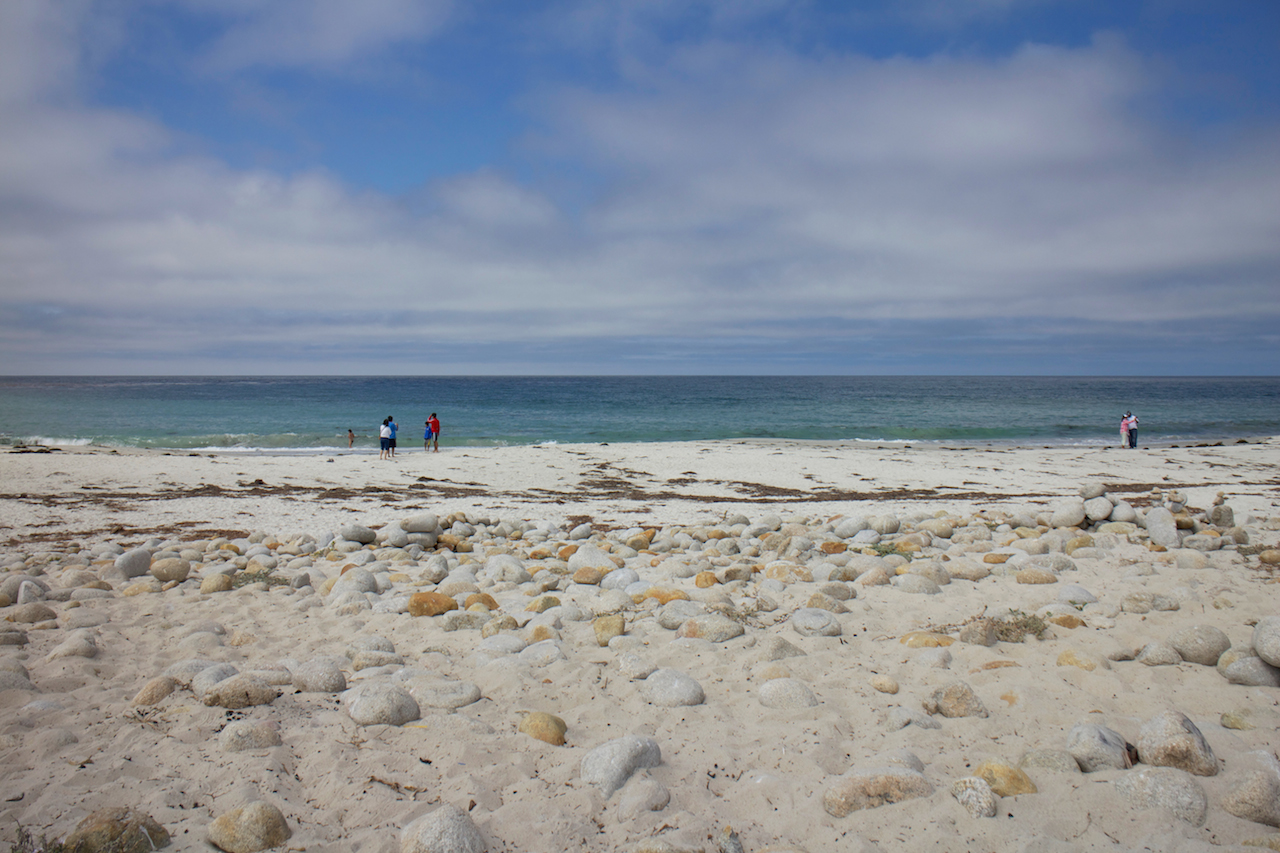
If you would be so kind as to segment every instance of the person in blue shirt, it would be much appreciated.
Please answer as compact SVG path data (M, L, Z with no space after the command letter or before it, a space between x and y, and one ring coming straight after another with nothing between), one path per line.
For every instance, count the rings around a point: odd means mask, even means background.
M399 426L394 421L394 416L388 416L388 425L390 432L390 457L395 458L396 442L396 434Z

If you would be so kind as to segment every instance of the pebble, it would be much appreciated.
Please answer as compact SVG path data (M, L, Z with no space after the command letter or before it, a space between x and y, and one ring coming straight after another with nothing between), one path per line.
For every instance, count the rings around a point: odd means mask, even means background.
M1144 767L1131 770L1116 780L1115 785L1118 792L1127 799L1138 809L1159 808L1166 809L1182 820L1194 826L1202 826L1205 822L1208 809L1208 801L1205 791L1192 775L1182 770L1169 767Z
M969 685L963 682L956 681L938 689L923 703L925 711L931 715L940 715L948 718L971 717L988 717L988 711Z
M825 636L840 636L842 632L841 624L835 615L825 610L813 608L800 608L793 613L790 620L791 627L796 633L806 637Z
M952 786L951 794L969 813L973 818L994 817L997 809L998 799L991 787L985 779L975 776L958 779Z
M1243 819L1280 828L1280 781L1275 772L1261 771L1252 771L1233 783L1222 800L1222 807L1232 815Z
M345 691L341 697L351 719L361 726L380 725L398 726L420 718L419 706L410 693L398 685L379 683L364 683Z
M146 706L155 705L174 692L177 687L177 682L171 677L162 675L151 679L142 687L134 697L131 703L136 706Z
M973 771L973 775L985 780L996 795L1004 797L1038 793L1038 788L1023 770L1001 762L989 760L982 763Z
M1155 766L1175 767L1200 776L1213 776L1219 772L1219 763L1212 750L1198 728L1184 715L1176 711L1166 711L1145 722L1141 727L1137 744L1140 759L1143 763Z
M678 637L703 639L715 643L721 643L743 635L745 630L742 624L721 614L711 613L697 616L687 620L680 625L676 633Z
M1197 625L1181 629L1168 637L1167 642L1180 656L1184 661L1213 667L1221 655L1231 647L1231 641L1224 632L1212 626Z
M283 744L278 728L274 723L265 721L240 720L228 723L219 736L219 748L225 752L239 752L256 749L264 749Z
M204 705L217 706L229 709L239 709L252 706L270 704L279 696L279 692L271 685L251 674L243 673L221 680L211 687L203 696Z
M544 712L530 712L524 716L518 726L518 731L531 737L556 746L564 745L566 741L567 725L564 720L557 716Z
M254 853L283 845L292 835L292 831L280 810L275 806L265 802L257 801L221 814L209 825L208 834L210 842L228 853Z
M656 705L667 707L701 705L705 700L705 695L702 687L696 680L681 671L670 669L657 669L642 682L641 691L646 700Z
M760 702L764 707L780 710L794 710L816 706L820 703L811 689L803 682L794 678L781 677L766 681L760 688L758 693Z
M1126 742L1123 736L1111 729L1096 723L1082 722L1077 724L1069 731L1066 743L1066 750L1074 757L1082 771L1086 773L1109 769L1128 769L1131 765Z
M348 685L344 674L334 661L322 659L311 659L292 668L292 686L300 692L331 693L340 693L346 690Z
M631 735L611 740L591 750L581 761L580 774L583 781L596 787L606 799L625 784L638 769L658 767L661 763L661 751L656 741L647 737Z
M896 694L899 690L899 685L897 681L890 676L877 674L872 676L869 680L870 686L878 692L891 695Z
M933 787L921 772L907 767L897 766L883 766L851 770L823 793L823 806L827 813L837 818L843 818L855 811L877 807L919 797L925 797L933 794Z
M113 807L95 811L80 821L72 832L63 842L62 849L79 853L141 853L165 847L170 843L170 833L149 815L135 809L126 807Z
M618 816L620 821L629 821L646 812L662 811L670 802L670 794L667 788L656 780L644 778L634 778L626 784L622 791L618 806Z
M1252 647L1263 660L1272 666L1280 667L1280 616L1268 616L1259 620L1254 629L1252 637Z

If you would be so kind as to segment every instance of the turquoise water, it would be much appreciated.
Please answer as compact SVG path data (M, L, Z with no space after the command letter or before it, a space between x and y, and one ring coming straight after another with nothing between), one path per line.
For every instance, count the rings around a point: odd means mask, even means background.
M898 377L733 377L0 377L0 443L33 442L180 449L259 449L282 452L346 449L346 429L355 430L358 450L376 450L378 425L389 414L397 418L401 448L421 447L422 423L433 410L442 420L441 447L601 442L640 442L748 438L976 443L1104 444L1116 441L1119 417L1128 409L1140 416L1140 442L1232 441L1245 436L1280 435L1280 378Z

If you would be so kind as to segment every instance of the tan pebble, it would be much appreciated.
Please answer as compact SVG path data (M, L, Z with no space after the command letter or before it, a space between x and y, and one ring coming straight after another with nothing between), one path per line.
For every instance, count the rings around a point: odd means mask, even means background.
M478 604L484 607L489 611L497 611L499 607L495 599L488 593L479 592L470 594L465 600L464 607L469 610L472 609L472 606Z
M870 686L878 692L892 695L898 693L899 689L899 683L894 679L886 675L873 675L869 680Z
M768 663L753 673L755 679L762 682L782 678L788 678L792 677L791 671L784 665L777 663Z
M593 621L593 629L598 645L602 647L608 646L611 639L625 634L625 618L620 614L614 614L599 617Z
M560 599L554 596L548 595L543 595L536 598L528 605L524 608L526 612L542 613L554 607L562 605Z
M560 560L567 562L579 549L579 545L566 545L558 551L557 556Z
M238 628L233 631L231 638L228 641L230 646L242 646L254 643L258 639L255 635Z
M999 796L1004 797L1038 793L1038 789L1024 771L1006 764L996 761L986 761L973 771L973 775L987 781L993 792Z
M695 577L695 586L703 589L718 585L719 581L713 572L707 571L701 571Z
M990 552L983 555L983 562L989 564L1004 564L1012 555L1005 553L1000 553Z
M131 584L123 589L121 594L126 597L132 597L143 594L160 592L163 588L156 580L148 580Z
M1241 842L1242 846L1258 847L1275 851L1280 851L1280 834L1264 836L1246 839Z
M560 633L555 629L546 625L536 625L530 631L527 640L530 644L547 640L560 640Z
M446 612L458 609L457 602L450 597L437 592L422 592L411 594L407 609L411 616L436 616Z
M906 634L901 637L899 642L909 648L929 648L950 646L955 642L954 638L939 633L917 631Z
M1015 578L1016 582L1020 584L1051 584L1057 582L1057 576L1046 570L1034 568L1028 568L1017 571Z
M844 553L847 549L847 543L835 541L825 541L820 546L820 550L824 553L830 555Z
M1258 556L1261 563L1272 565L1280 564L1280 550L1272 549L1261 551Z
M1021 665L1016 662L1007 660L996 660L984 664L970 671L972 672L985 671L1001 668L1012 667L1017 667Z
M159 676L148 681L139 691L132 700L132 704L136 706L156 705L174 691L177 685L173 678L166 676Z
M388 575L388 580L393 583L413 583L413 578L409 575L402 572L395 572Z
M648 598L652 598L658 601L659 604L665 604L675 600L689 600L688 594L682 590L669 588L650 588L641 596L641 600Z
M585 566L576 570L572 577L574 583L589 585L598 585L604 577L604 573L600 568L592 566Z
M225 574L217 573L204 578L201 583L200 590L200 594L210 594L229 591L233 588L233 583L231 577Z
M1250 730L1255 728L1254 724L1248 719L1251 713L1248 709L1238 709L1237 710L1226 712L1221 715L1220 722L1223 727L1234 730Z
M1050 617L1047 621L1058 626L1069 629L1075 629L1087 625L1080 617L1068 614L1063 614Z
M519 731L541 741L557 746L564 745L567 726L563 719L551 714L543 712L532 712L525 715L518 727Z

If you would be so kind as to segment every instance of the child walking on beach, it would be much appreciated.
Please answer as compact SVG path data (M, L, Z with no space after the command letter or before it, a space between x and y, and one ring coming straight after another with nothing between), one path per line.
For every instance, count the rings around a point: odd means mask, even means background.
M1120 436L1120 447L1123 449L1129 447L1128 427L1130 414L1126 413L1121 419L1119 428Z

